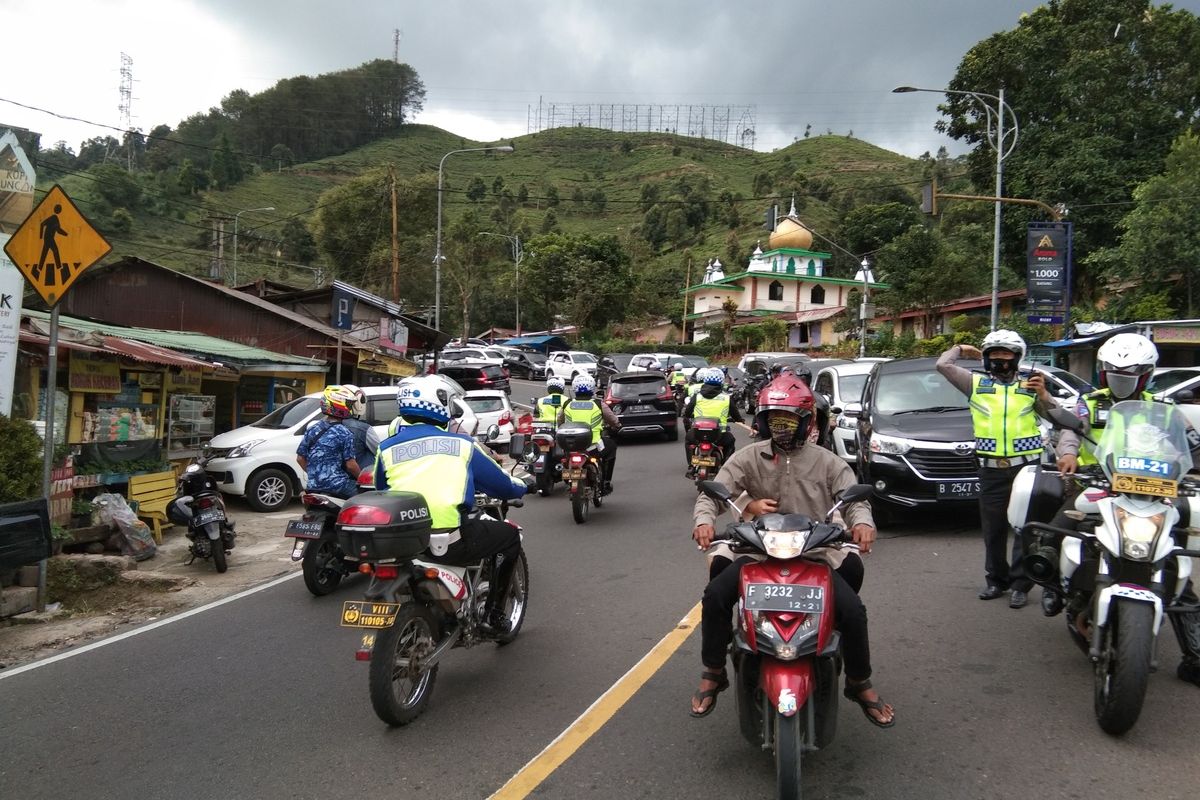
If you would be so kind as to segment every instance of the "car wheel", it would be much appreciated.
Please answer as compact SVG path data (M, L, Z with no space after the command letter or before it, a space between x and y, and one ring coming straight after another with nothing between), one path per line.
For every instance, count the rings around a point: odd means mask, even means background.
M245 498L252 509L259 512L273 512L285 507L293 497L293 487L291 477L282 470L275 468L267 468L254 473L246 485Z

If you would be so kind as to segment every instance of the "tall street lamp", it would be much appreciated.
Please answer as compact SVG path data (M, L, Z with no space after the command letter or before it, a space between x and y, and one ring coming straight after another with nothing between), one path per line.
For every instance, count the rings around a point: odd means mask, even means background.
M435 269L435 294L434 329L440 331L441 287L441 264L444 259L441 247L443 188L443 169L445 160L451 155L459 153L493 151L509 153L513 152L513 147L509 145L502 145L476 148L468 148L449 151L440 158L438 172L436 245L434 259Z
M234 214L233 253L233 261L231 286L237 286L238 235L238 224L240 215L244 213L260 211L276 211L275 207L263 207L239 211Z
M998 327L1001 223L1003 161L1014 149L1019 136L1019 125L1014 111L1004 100L1004 88L1000 87L998 95L971 91L921 88L908 86L894 88L893 93L930 92L951 95L963 95L971 97L984 108L986 116L986 140L996 153L995 177L996 175L993 262L993 283L991 299L991 330ZM1005 112L1011 120L1011 130L1005 130ZM985 102L985 98L996 102L994 107ZM1006 139L1011 133L1011 140L1006 143Z
M503 238L509 241L513 253L515 273L515 323L517 336L521 336L520 309L519 296L520 298L519 266L523 256L523 252L519 236L484 231L480 232L480 236L491 236Z
M874 308L870 301L869 284L874 281L870 268L869 261L864 257L861 262L860 269L856 275L854 280L861 280L863 284L863 294L860 306L860 337L859 358L865 357L866 352L865 348L866 344L868 319L873 318L874 314Z

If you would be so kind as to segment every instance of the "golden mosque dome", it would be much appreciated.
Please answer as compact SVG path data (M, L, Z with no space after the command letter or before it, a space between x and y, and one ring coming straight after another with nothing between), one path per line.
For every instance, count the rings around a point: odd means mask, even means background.
M769 236L769 248L773 250L783 248L805 250L811 250L813 242L813 235L798 219L790 215L783 218L777 225L774 232Z

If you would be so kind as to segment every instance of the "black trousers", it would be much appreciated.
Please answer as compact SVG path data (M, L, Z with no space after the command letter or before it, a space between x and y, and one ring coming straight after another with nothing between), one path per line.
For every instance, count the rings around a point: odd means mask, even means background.
M981 493L979 501L981 526L985 550L985 576L988 585L1018 591L1028 592L1034 585L1025 575L1021 563L1022 547L1018 536L1013 535L1010 556L1009 537L1011 530L1007 517L1007 510L1013 482L1024 465L1004 468L980 467Z
M866 608L849 580L855 580L860 587L863 573L861 559L852 553L844 561L842 567L832 572L832 584L834 596L835 625L841 634L846 676L856 682L865 680L871 676L871 669ZM723 670L733 629L732 614L737 602L741 566L753 560L744 556L718 572L709 582L703 594L701 627L702 641L701 650L702 662L707 669Z
M603 482L611 482L615 468L617 447L618 447L617 437L607 432L602 433L601 437L604 447L602 452Z
M499 565L494 571L487 603L489 610L502 608L517 561L522 549L519 530L505 522L488 518L465 518L460 527L461 539L449 546L446 554L434 560L456 566L473 566L483 559L499 556Z

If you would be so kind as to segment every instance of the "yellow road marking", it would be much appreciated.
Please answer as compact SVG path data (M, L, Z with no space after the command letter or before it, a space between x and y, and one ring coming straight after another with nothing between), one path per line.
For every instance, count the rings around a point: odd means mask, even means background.
M668 660L700 623L701 606L698 602L670 633L665 636L649 652L602 695L553 741L530 761L491 796L491 800L520 800L526 797L606 724L615 714Z

